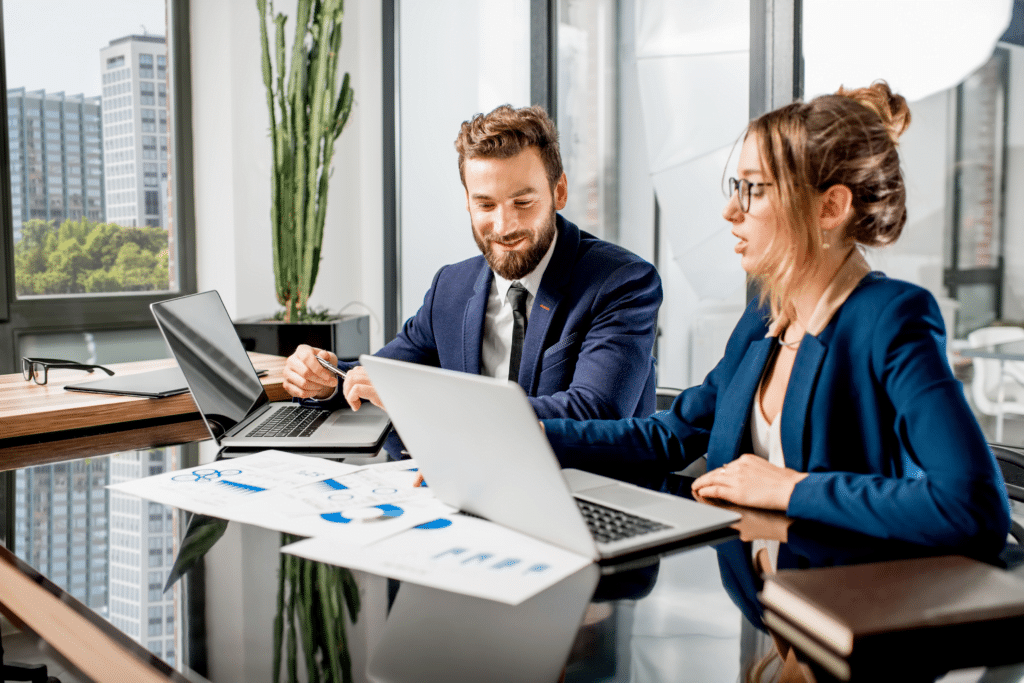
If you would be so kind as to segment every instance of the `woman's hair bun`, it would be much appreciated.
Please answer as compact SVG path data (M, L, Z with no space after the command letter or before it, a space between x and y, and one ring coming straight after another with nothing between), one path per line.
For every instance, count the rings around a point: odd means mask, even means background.
M881 119L887 129L893 143L897 143L899 138L910 125L911 115L909 107L904 97L892 91L884 80L878 80L868 87L853 89L847 89L841 86L836 94L850 98L875 112Z

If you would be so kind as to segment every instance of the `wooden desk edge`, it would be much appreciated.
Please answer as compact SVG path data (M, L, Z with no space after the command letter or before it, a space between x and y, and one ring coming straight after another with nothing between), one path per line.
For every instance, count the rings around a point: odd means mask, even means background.
M96 394L66 392L61 394L61 402L52 409L44 411L29 411L7 407L0 411L0 446L6 440L35 435L108 426L175 416L199 415L190 393L158 399ZM282 387L284 358L265 354L249 353L255 367L268 369L268 374L260 379L270 400L285 400L289 397ZM129 374L174 366L173 358L164 360L112 365L113 369ZM7 375L8 392L32 390L31 385L13 383ZM62 384L50 388L63 388ZM24 383L19 374L18 380Z
M12 613L32 632L44 640L92 680L110 680L111 674L141 683L169 681L169 675L160 671L150 662L144 661L129 649L64 601L18 569L6 552L0 555L0 585L4 586L2 600L4 607Z
M125 451L142 450L202 441L209 439L209 433L202 419L186 419L181 421L158 425L151 425L85 436L76 436L65 439L55 439L7 446L0 440L0 471L20 469Z

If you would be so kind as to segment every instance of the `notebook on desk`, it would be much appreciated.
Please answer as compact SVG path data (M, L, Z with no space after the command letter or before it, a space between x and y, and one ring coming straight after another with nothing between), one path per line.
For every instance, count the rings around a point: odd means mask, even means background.
M357 412L346 407L332 411L286 402L270 402L217 292L210 291L151 304L151 309L158 326L179 365L201 415L214 439L223 447L322 451L377 452L391 426L387 414L367 403Z
M516 383L364 355L361 359L396 428L438 499L447 504L595 560L611 559L715 532L741 519L739 514L575 469L562 470L523 390Z
M764 624L842 681L857 677L867 680L866 672L882 668L894 681L906 667L919 673L925 664L941 670L1024 661L1020 640L1024 629L1024 580L1013 572L962 556L946 555L843 566L780 571L766 578L760 599L765 608Z
M65 385L64 389L69 391L149 398L164 398L189 392L189 387L179 367L168 368L124 375L118 375L98 380ZM258 376L262 377L268 373L262 369L257 371Z

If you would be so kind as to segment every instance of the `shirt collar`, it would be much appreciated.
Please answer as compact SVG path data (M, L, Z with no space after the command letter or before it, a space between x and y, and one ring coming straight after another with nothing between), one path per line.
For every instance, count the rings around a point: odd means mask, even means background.
M834 315L866 275L870 273L871 269L859 248L854 248L825 290L815 307L806 328L806 333L816 336L822 332ZM787 314L783 313L779 319L772 322L765 337L774 337L780 335L791 322Z
M527 290L529 294L535 298L537 294L545 272L554 252L558 237L558 231L556 230L553 240L544 256L535 268L529 273L518 280ZM494 275L494 282L500 301L504 302L512 282L504 278L495 272Z

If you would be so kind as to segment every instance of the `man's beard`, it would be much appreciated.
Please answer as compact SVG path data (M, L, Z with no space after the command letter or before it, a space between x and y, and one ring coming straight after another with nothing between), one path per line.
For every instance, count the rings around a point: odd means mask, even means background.
M523 237L530 238L530 231L518 231L508 234L502 239L481 236L476 229L472 230L474 238L489 265L495 273L508 280L513 281L521 279L533 271L544 257L554 238L556 230L555 212L552 210L550 219L545 229L540 232L536 241L524 251L506 251L500 254L495 252L494 243L514 243Z

